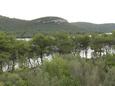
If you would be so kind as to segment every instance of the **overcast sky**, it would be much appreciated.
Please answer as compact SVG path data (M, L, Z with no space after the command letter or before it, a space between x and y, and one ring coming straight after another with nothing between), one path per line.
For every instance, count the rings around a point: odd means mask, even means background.
M0 15L7 16L7 17L23 19L30 20L41 17L48 16L56 16L61 17L66 19L70 22L84 22L101 23L115 23L115 0L0 0Z

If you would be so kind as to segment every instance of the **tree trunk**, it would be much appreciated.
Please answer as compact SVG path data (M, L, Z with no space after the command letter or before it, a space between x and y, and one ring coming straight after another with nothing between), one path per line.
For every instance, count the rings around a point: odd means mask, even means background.
M31 67L33 66L30 60L30 58L28 58L28 63L29 61L28 67L32 66ZM29 66L29 64L30 64L30 65Z
M12 63L12 71L16 70L15 69L15 60L13 58Z
M3 72L2 67L3 69L2 61L0 61L0 72Z
M41 62L43 65L43 54L42 50L40 54Z
M10 65L11 64L7 63L8 66L7 71L10 71Z
M100 56L101 58L102 55L102 51L100 47L99 57Z
M85 49L85 56L87 60L87 49Z

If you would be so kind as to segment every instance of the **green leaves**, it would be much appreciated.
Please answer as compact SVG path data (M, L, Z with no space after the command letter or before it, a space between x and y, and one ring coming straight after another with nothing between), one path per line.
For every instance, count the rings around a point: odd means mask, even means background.
M57 47L58 51L56 52L59 52L61 54L71 53L74 48L73 40L72 40L70 35L66 33L58 33L54 35L56 40L56 45L55 46Z

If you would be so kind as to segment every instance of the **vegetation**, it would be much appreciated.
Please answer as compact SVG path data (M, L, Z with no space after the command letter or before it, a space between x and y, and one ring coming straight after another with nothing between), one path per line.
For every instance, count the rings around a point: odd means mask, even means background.
M35 33L40 32L44 32L46 33L53 32L51 33L56 32L63 32L61 31L66 32L75 33L88 32L86 33L91 32L107 32L107 33L112 31L115 30L115 24L96 24L81 22L79 22L75 23L77 22L70 23L66 20L62 18L56 17L46 17L40 18L33 20L30 21L22 20L11 18L0 16L0 31L2 31L16 34L17 37L32 37Z
M103 34L99 34L95 33L91 34L81 34L59 33L38 33L34 35L32 39L28 41L22 40L17 40L15 36L7 33L1 32L0 33L0 86L114 86L115 84L115 55L114 51L112 54L112 50L114 50L115 46L115 32L113 31L111 35ZM89 48L93 49L92 55L91 58L88 58L88 50ZM85 58L81 58L80 53L82 50L85 54ZM47 56L52 56L48 59L44 58Z

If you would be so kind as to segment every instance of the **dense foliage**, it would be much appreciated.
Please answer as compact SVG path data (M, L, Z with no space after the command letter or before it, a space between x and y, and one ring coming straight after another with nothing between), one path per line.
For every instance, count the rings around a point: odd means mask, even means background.
M49 33L51 34L39 33L35 34L32 39L28 41L22 40L18 40L12 35L7 33L1 32L0 33L0 86L114 86L115 84L115 56L114 52L115 44L115 32L113 31L111 35L103 34L95 34L97 33L89 34L79 34L59 33ZM93 49L93 50L92 54L90 59L88 56L88 50L89 48ZM81 50L82 51L83 51L85 56L83 59L80 55ZM45 58L47 55L48 59Z

